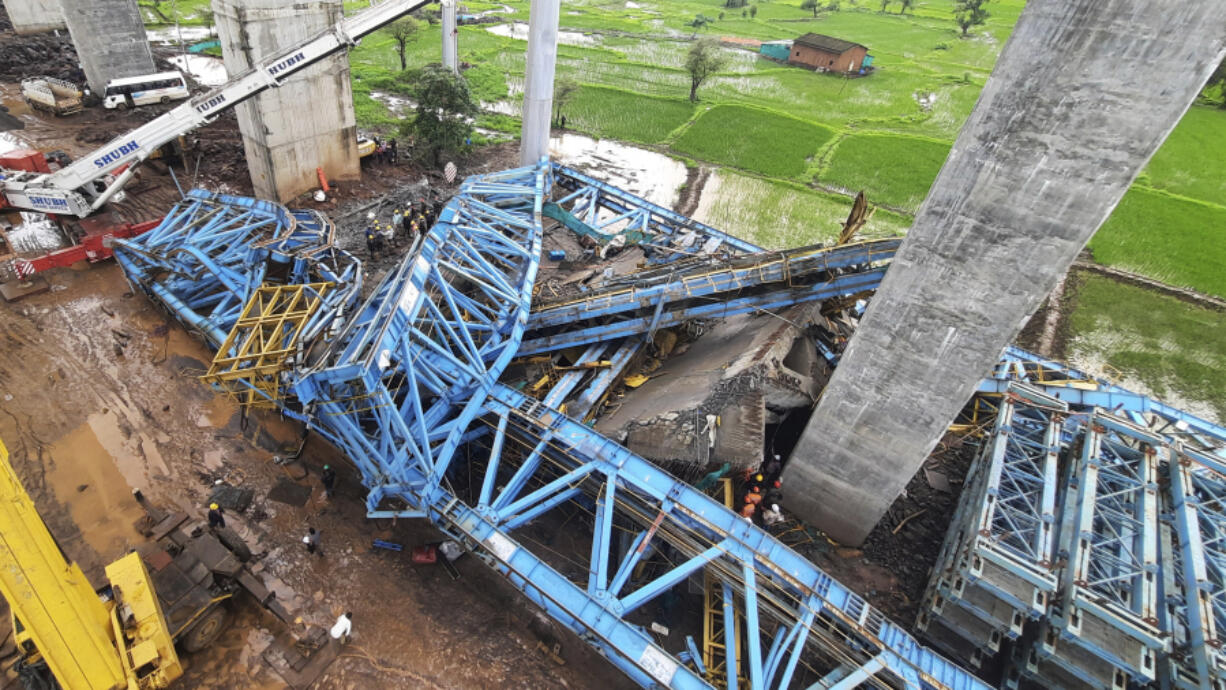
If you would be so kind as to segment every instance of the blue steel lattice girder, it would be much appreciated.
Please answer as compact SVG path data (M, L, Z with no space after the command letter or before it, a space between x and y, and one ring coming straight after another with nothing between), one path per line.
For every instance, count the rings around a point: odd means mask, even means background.
M294 374L308 423L353 458L370 489L369 514L423 515L509 576L511 582L565 625L580 633L641 685L663 682L671 687L706 687L706 682L622 614L647 603L695 570L717 568L754 637L743 675L763 681L788 681L802 654L814 651L891 676L908 687L986 688L982 682L928 650L845 587L731 511L599 434L495 381L522 335L539 251L539 208L547 185L547 168L537 167L469 180L422 243L421 254L430 257L425 267L414 258L389 274L333 341L320 364ZM611 514L630 505L657 517L639 533L639 545L622 558L611 538L603 538L592 563L599 573L570 581L515 537L519 527L581 497L591 487ZM468 507L454 495L444 479L456 447L480 418L493 425L491 446L505 445L509 436L532 443L537 465L511 486L499 489L497 475L517 473L529 459L500 450L489 458L480 506ZM680 565L645 580L635 577L633 563L667 552L685 556ZM698 551L684 545L690 538L704 540ZM600 523L600 535L612 527L612 515ZM385 499L402 499L406 507L385 504Z
M892 258L902 240L886 239L828 248L811 247L781 252L767 252L739 257L734 262L702 263L656 284L644 284L638 281L628 286L596 291L565 303L539 305L529 317L529 330L569 324L643 309L647 305L660 305L678 301L698 299L728 292L750 289L774 283L794 283L807 277L825 274L832 278L844 269L881 266Z
M1156 677L1156 653L1166 651L1170 641L1158 626L1158 560L1157 451L1163 444L1161 437L1114 416L1096 410L1086 423L1082 453L1076 465L1077 487L1074 510L1066 510L1068 528L1062 536L1069 564L1064 571L1064 608L1050 619L1064 638L1140 678L1152 680ZM1092 624L1091 617L1103 621L1105 625Z
M548 187L546 164L468 179L445 209L413 258L388 275L320 364L304 376L295 387L301 400L313 405L320 423L330 427L328 435L348 451L364 453L377 470L363 475L369 487L368 508L373 513L388 496L406 499L414 513L424 509L442 481L461 436L480 408L484 389L493 384L513 356L522 332L540 255L540 208Z
M884 274L886 268L874 268L862 272L845 274L828 281L801 288L784 288L749 297L725 301L673 311L665 311L657 320L651 316L631 319L523 341L518 352L522 356L545 353L649 332L653 326L658 329L672 327L695 319L724 319L740 314L780 309L796 304L831 298L849 296L877 288Z
M752 567L759 585L754 592L771 591L769 616L787 616L780 624L796 623L807 611L780 605L782 601L821 602L814 614L832 624L851 631L851 648L870 648L883 637L894 641L895 646L883 649L889 668L901 677L913 677L933 687L949 687L968 682L977 687L972 677L923 648L856 595L757 528L744 521L723 506L585 426L501 384L493 389L487 408L500 419L513 415L539 429L537 436L548 435L554 445L566 449L558 456L576 463L593 463L597 469L585 471L587 476L603 475L616 495L632 495L638 500L649 500L654 509L642 511L686 526L693 533L703 533L709 543L720 544L725 557ZM619 579L614 577L605 607L618 612ZM496 525L515 516L486 508L481 517ZM757 630L763 627L756 611L746 609L747 629ZM588 595L587 588L573 583L574 589ZM624 573L632 569L623 562L618 571ZM808 638L808 633L796 632L795 639ZM737 582L742 592L746 586L743 579ZM649 527L646 534L662 534Z
M1007 346L1002 354L1001 362L990 377L984 380L978 389L979 393L1001 393L1007 388L1009 380L1022 380L1075 407L1088 408L1096 407L1128 415L1133 422L1153 429L1174 441L1181 440L1191 446L1205 448L1220 466L1226 470L1226 428L1161 402L1092 376L1084 372L1014 346Z
M1168 467L1180 548L1181 573L1188 639L1187 652L1192 656L1199 678L1226 679L1226 659L1222 656L1226 643L1226 476L1215 469L1216 462L1203 453L1176 444L1171 450Z
M696 241L694 247L688 250L673 243L678 235L689 232L712 239L737 252L752 253L762 251L762 247L686 217L570 168L554 163L555 185L568 191L554 202L573 213L590 226L600 229L608 225L607 219L602 220L599 213L602 209L621 217L628 226L635 227L642 232L662 237L661 245L670 247L672 251L663 252L662 260L671 261L696 252L702 245ZM583 205L576 214L575 203L581 200Z

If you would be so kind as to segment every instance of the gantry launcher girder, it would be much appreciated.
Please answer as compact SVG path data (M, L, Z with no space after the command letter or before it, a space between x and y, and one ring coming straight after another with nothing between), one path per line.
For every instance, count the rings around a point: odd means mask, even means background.
M918 624L936 645L970 664L999 652L1001 639L1015 639L1006 682L1013 687L1023 676L1048 685L1111 688L1153 684L1165 687L1226 688L1221 655L1226 617L1226 553L1220 549L1226 491L1226 429L1108 382L1016 348L1009 348L991 377L981 385L979 396L999 397L995 425L972 468L929 585Z
M326 341L322 352L287 371L293 395L282 400L283 409L326 437L353 458L367 486L370 516L424 516L499 571L554 618L584 638L641 685L710 687L687 643L659 641L644 628L641 610L692 576L719 581L726 625L745 631L725 666L725 678L745 677L753 687L785 687L801 679L841 688L864 682L920 688L983 688L987 685L919 644L855 593L716 501L553 407L587 377L610 380L605 368L568 370L541 402L496 380L518 350L525 329L541 245L541 208L560 171L545 164L468 179L428 234L357 309L330 306L344 324L314 334ZM160 267L181 255L196 256L195 245L217 246L210 235L164 230L120 247L124 269L152 294L192 325L232 328L239 315L228 320L196 311L182 295L227 292L225 304L244 305L268 273L255 269L238 281L238 271L196 270L191 280L165 287L142 263ZM589 515L568 525L589 552L586 573L559 567L551 550L535 542L526 524L559 524L575 510ZM639 344L631 340L589 347L584 358L625 359ZM252 231L243 242L266 251L266 237ZM700 247L730 242L725 236L697 236ZM582 389L598 397L611 380ZM229 266L226 256L211 258L210 265ZM649 208L654 217L678 218ZM635 201L621 192L619 204Z

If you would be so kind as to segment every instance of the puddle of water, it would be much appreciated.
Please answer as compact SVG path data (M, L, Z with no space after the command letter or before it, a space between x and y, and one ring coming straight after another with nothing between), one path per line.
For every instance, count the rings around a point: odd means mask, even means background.
M527 41L529 30L529 23L516 21L508 24L500 24L489 26L486 30L497 35ZM600 37L586 35L580 32L568 31L558 31L558 43L579 46L592 46L600 43Z
M507 5L501 5L500 8L488 10L476 13L476 17L484 17L499 14L510 14L514 12L514 9Z
M198 26L184 26L176 27L173 26L159 29L147 29L146 34L150 42L162 45L177 45L181 43L190 45L211 38L214 34L208 27Z
M189 54L170 57L169 61L181 70L188 73L199 83L208 86L218 86L227 82L229 78L223 59L210 56Z
M91 545L106 562L122 554L140 538L132 524L144 514L131 494L133 478L141 486L145 486L143 460L129 450L129 441L122 436L115 413L108 412L91 415L87 421L51 446L53 464L47 478L59 502L66 505L85 542Z
M513 116L520 117L521 108L521 104L517 102L506 101L488 102L482 101L480 104L481 109L488 112Z
M386 105L392 114L398 116L402 116L408 111L415 109L417 105L415 101L399 95L377 91L370 91L370 97Z
M239 410L238 405L228 397L221 395L214 395L204 406L203 414L197 422L197 426L209 426L220 429L225 427Z
M593 176L666 208L672 208L679 198L679 188L686 181L687 171L683 164L665 155L610 140L596 140L580 134L565 133L558 137L551 137L549 144L550 155L553 159L582 171L590 171Z

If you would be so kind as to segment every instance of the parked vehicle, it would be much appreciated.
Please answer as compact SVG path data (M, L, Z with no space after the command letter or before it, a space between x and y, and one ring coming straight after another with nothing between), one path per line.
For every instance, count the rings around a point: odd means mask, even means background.
M173 100L185 99L191 96L185 80L180 71L166 72L112 80L107 84L103 96L103 105L110 109L122 109L157 103L167 103Z
M82 111L83 90L75 84L58 78L43 76L39 76L23 80L21 84L22 96L31 107L61 116L73 114Z

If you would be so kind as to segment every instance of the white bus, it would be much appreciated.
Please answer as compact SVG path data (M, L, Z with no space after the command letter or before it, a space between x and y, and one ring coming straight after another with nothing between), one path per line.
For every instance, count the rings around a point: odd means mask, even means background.
M155 103L167 103L172 100L187 99L190 95L184 78L180 71L167 72L110 80L105 88L103 104L108 109L122 109Z

